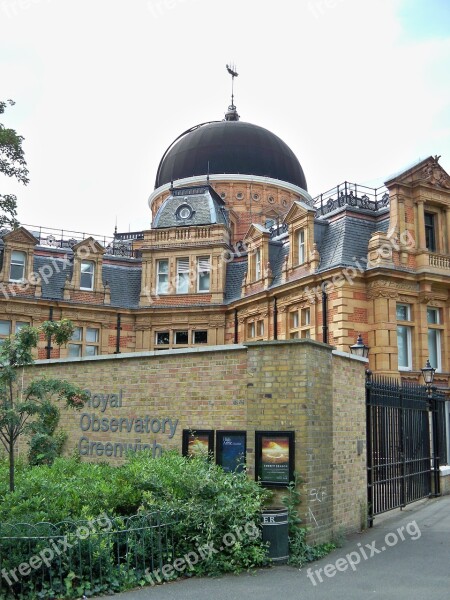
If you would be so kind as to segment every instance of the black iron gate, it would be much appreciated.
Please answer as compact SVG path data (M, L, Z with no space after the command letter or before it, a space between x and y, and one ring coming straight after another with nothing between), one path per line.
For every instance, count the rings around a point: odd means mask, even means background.
M436 392L414 383L403 383L387 378L368 376L366 384L368 496L369 527L373 524L374 515L382 513L432 495L439 495L439 442L441 435L439 424L438 407L442 398Z

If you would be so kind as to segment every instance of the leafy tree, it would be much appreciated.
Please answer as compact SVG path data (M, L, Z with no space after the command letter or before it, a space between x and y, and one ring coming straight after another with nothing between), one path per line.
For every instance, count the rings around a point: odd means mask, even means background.
M0 172L8 177L13 177L25 185L29 182L28 177L28 171L22 146L23 137L17 134L15 130L7 128L0 122ZM19 224L16 218L17 212L17 199L15 195L11 194L2 195L0 192L0 228L6 225L12 228L16 228ZM3 114L8 105L13 106L14 102L11 100L0 101L0 114Z
M57 322L47 321L37 328L29 326L21 328L19 332L4 341L0 349L0 440L9 456L9 489L14 492L14 474L15 446L18 439L22 434L35 434L38 430L37 424L54 413L54 399L64 401L66 406L76 409L81 409L87 399L86 394L79 388L65 380L38 378L24 384L24 368L32 366L34 362L32 352L37 345L40 334L55 341L58 346L65 344L72 336L75 327L70 321L64 319Z

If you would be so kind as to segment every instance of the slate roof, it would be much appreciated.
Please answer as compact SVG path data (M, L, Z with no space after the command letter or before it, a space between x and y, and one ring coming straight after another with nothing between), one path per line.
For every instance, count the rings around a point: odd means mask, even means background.
M152 228L163 228L185 226L191 226L215 224L222 224L227 225L227 215L224 204L222 200L213 189L208 186L191 188L174 190L170 196L166 199L159 209L152 223ZM182 206L188 206L191 210L191 217L186 219L180 217L178 210ZM193 195L192 191L199 191Z
M109 264L104 263L102 271L102 281L109 283L111 294L111 306L125 308L138 308L139 300L141 284L141 267L133 264L129 266ZM33 270L41 276L42 298L47 299L62 300L64 284L67 278L71 279L73 270L72 265L72 251L68 252L67 259L51 256L51 250L47 256L35 255L34 260ZM123 262L123 258L119 260Z
M344 208L341 214L334 214L332 218L316 219L314 224L315 238L320 256L319 273L333 268L355 266L357 260L364 266L367 255L368 243L371 236L375 231L387 231L389 224L389 211L376 215L379 219L374 219L374 215L355 214ZM102 280L110 285L112 307L138 309L141 283L141 263L135 259L106 255L103 265ZM62 250L43 246L37 246L34 261L34 271L40 274L42 283L42 299L62 300L65 281L72 278L73 251L67 248L66 258L61 258ZM233 262L227 264L227 270L224 303L228 304L241 298L242 285L247 268L247 258L243 257ZM285 259L289 252L289 240L287 234L269 242L269 259L273 275L271 290L282 284L282 270ZM199 212L213 201L219 215L224 221L223 202L215 192L211 193L209 186L204 186L205 193L197 194L192 189L188 201L194 205L198 200ZM177 203L186 202L184 196L173 196L172 200ZM3 244L0 238L0 253ZM171 304L171 308L182 308Z
M247 260L240 260L242 261L229 263L227 266L225 293L225 303L229 303L240 298L242 285L245 273L247 272Z
M367 220L346 215L336 220L329 222L322 237L321 241L318 245L318 249L321 259L319 267L319 272L324 271L339 266L354 266L356 260L367 257L369 239L374 231L387 231L389 221L388 217L382 221Z

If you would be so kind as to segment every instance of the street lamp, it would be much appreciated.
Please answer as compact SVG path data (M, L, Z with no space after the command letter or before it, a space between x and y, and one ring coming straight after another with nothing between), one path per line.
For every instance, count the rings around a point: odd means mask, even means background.
M354 345L350 346L350 350L353 355L359 356L365 358L367 358L369 353L369 347L364 344L362 339L361 334L359 334L356 342Z
M436 369L431 366L429 359L427 359L426 366L423 368L421 370L424 381L427 387L428 391L430 391L433 382L434 376Z

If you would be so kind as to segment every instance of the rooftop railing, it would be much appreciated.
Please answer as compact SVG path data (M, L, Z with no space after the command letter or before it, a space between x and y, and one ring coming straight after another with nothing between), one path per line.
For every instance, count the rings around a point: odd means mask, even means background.
M313 199L313 205L316 210L316 217L322 216L344 206L375 212L389 205L389 194L386 187L373 188L346 181L323 193Z

